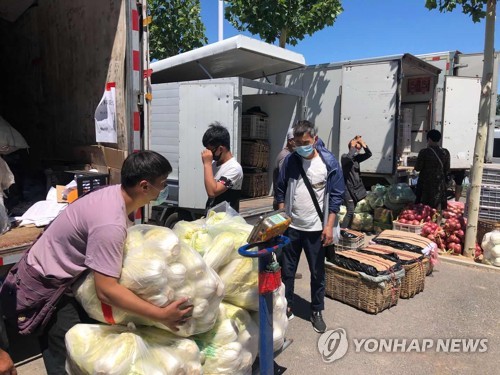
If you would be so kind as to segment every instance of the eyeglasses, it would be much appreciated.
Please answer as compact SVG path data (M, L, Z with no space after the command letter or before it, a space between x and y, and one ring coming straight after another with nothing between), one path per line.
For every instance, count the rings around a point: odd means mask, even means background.
M154 188L159 191L161 191L165 189L168 185L167 183L167 179L166 179L162 181L161 180L161 184L164 186L161 188L159 188L155 186L150 182L148 181L149 184Z

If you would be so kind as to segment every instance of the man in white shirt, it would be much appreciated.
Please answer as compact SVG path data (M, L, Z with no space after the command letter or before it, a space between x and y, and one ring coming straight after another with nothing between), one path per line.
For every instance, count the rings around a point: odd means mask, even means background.
M215 122L209 126L202 139L203 146L205 147L201 154L204 170L204 183L208 198L206 206L207 210L226 200L234 210L239 211L239 205L243 176L243 171L241 166L233 156L230 150L230 136L228 130L219 123Z
M334 156L325 147L323 143L317 136L317 129L308 121L300 121L293 127L294 134L295 151L286 157L281 168L275 196L279 209L285 208L292 221L286 235L290 238L291 246L283 252L283 259L282 278L285 285L285 294L288 304L287 315L289 319L293 318L294 280L302 251L304 250L308 263L311 276L311 322L315 331L319 333L325 332L326 328L322 315L324 308L325 280L325 251L324 247L332 244L334 240L333 228L336 222L344 191L344 181L341 168Z

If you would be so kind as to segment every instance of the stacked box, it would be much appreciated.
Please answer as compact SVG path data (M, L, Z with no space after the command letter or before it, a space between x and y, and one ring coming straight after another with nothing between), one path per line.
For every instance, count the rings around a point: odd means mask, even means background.
M484 164L481 190L480 195L480 201L479 218L490 220L495 222L500 221L500 165L496 164Z

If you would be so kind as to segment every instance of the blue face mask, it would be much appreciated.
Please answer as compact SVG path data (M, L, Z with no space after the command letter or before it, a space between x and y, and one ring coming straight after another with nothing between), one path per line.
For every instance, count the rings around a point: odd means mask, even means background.
M303 146L297 146L295 149L295 150L301 157L306 158L310 156L313 153L314 149L313 145L307 145Z
M163 189L161 190L157 198L150 203L153 205L160 205L165 202L166 202L169 194L169 187L168 185ZM156 190L158 190L157 188L152 185Z

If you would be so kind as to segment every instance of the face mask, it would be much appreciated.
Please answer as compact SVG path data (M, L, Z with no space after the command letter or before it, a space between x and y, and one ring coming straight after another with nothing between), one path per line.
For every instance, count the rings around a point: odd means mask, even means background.
M212 152L213 160L217 162L220 160L222 153L221 153L218 155L215 154L215 151L217 148L213 151Z
M313 145L307 145L303 146L297 146L295 149L295 150L301 157L306 158L310 156L313 152L314 150Z
M153 205L160 205L166 201L168 197L169 191L169 187L168 185L163 189L161 190L157 198L150 203ZM152 185L151 184L157 191L158 189Z

